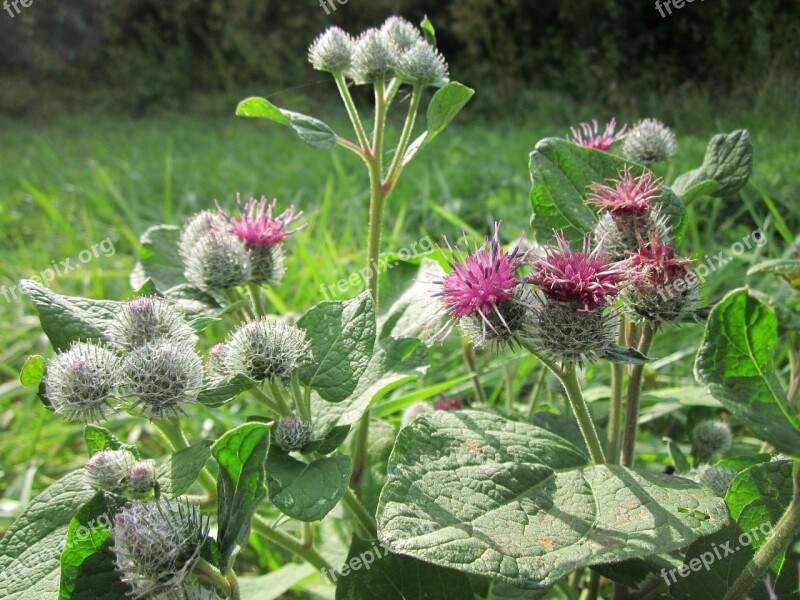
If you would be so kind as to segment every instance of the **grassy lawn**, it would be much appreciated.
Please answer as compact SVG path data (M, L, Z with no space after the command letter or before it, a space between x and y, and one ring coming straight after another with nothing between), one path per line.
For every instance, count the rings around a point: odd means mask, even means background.
M301 312L324 298L320 287L333 284L363 266L367 208L366 175L357 160L339 149L331 153L310 148L279 127L250 121L170 116L131 121L83 116L33 126L0 120L0 209L1 239L0 283L10 298L0 297L0 499L0 532L32 494L65 471L84 463L80 426L49 415L34 396L17 382L18 371L29 353L52 353L31 305L11 289L20 280L68 259L79 268L56 278L51 286L56 292L122 300L131 294L128 277L135 260L138 236L149 226L160 223L181 224L187 215L212 206L214 199L232 209L236 194L277 197L281 206L293 203L304 210L309 226L292 241L287 277L272 298L274 312ZM454 238L462 229L483 236L493 219L502 219L507 239L527 230L530 217L528 155L539 138L563 135L571 123L559 110L538 109L524 120L483 123L464 115L411 165L391 201L383 240L385 251L397 251L428 235L436 241L442 233ZM745 127L751 130L756 151L754 175L748 187L735 198L699 201L690 207L692 225L682 253L700 258L720 252L762 225L770 243L743 255L711 275L705 296L710 302L745 282L746 266L757 258L776 257L787 251L800 223L800 173L795 166L799 124L781 123L779 117L735 116L705 117L711 110L684 106L671 115L680 144L679 155L662 174L668 181L701 163L708 139L715 133ZM657 377L662 388L690 383L692 361L701 333L699 327L661 335L656 347L659 370L649 372L651 385ZM438 364L418 387L402 387L396 407L436 392L435 384L453 382L448 394L469 393L456 341L436 350ZM508 361L477 354L492 399L499 398L508 382L521 393L530 386L532 358ZM242 408L235 402L218 412L197 408L197 429L240 422ZM149 433L132 419L115 421L111 427L147 441ZM654 455L664 452L658 442L663 431L654 426L650 446ZM605 381L607 367L586 374ZM97 257L84 253L106 240ZM352 286L344 295L353 296L361 289ZM332 123L339 132L347 131L342 123Z

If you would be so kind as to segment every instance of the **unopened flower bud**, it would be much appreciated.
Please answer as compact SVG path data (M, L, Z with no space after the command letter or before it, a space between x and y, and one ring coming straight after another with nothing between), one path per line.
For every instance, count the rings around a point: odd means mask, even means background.
M119 357L101 346L83 342L74 342L67 351L59 353L47 366L45 380L45 394L56 412L72 420L95 421L105 416L110 410L110 400L115 397L116 390L119 384Z
M208 521L202 517L198 509L187 502L170 502L164 499L154 502L135 501L126 506L115 516L111 531L114 543L113 550L116 556L117 569L121 572L123 580L132 586L135 597L142 598L176 590L183 584L200 558L202 548L208 535Z
M545 354L561 364L575 363L581 365L585 361L594 362L615 344L618 319L614 313L607 313L601 310L587 311L575 304L548 300L534 310L534 325L530 332L534 345Z
M130 472L129 486L132 492L136 494L144 494L150 491L155 485L157 480L155 466L152 460L138 462L131 467Z
M368 30L361 35L356 42L356 47L353 57L352 75L357 83L378 83L386 81L394 75L394 67L397 62L399 50L393 41L381 33L381 31L373 28Z
M226 225L224 218L217 212L207 211L203 211L194 215L188 220L181 233L178 245L179 254L185 264L194 251L194 246L210 231L224 229Z
M518 339L531 324L531 312L530 307L534 301L534 294L523 285L519 284L514 287L510 299L495 303L494 312L483 314L474 312L460 319L458 325L464 335L474 346L487 347L491 350L497 352L507 347L513 347L518 343Z
M693 453L700 462L707 462L716 453L724 454L732 447L733 437L730 427L722 421L706 420L698 424L693 431Z
M250 257L244 242L227 228L211 229L205 233L192 248L192 252L185 260L185 276L190 283L203 290L221 290L245 284L251 279L251 268Z
M231 378L239 374L245 375L257 381L276 381L285 385L289 383L293 371L312 360L311 352L303 330L276 317L269 316L246 324L234 332L225 344L225 348L218 357L217 363L225 376Z
M224 343L218 343L211 348L208 352L208 365L212 372L216 374L223 374L224 370L223 353L226 347Z
M623 152L626 157L634 161L644 164L665 161L674 156L677 150L677 143L673 132L660 121L656 119L649 118L640 122L628 133L623 146Z
M182 404L195 401L202 384L202 363L191 347L175 344L165 338L147 344L135 350L126 357L123 367L124 383L127 393L134 398L135 404L146 416L158 419L177 415L183 413Z
M425 41L419 28L414 25L406 19L396 16L392 16L385 21L381 28L381 33L396 45L398 49L402 52L406 51L418 42Z
M124 491L128 485L132 469L136 460L130 452L122 450L104 450L94 454L85 465L84 472L87 483L92 487L99 490L118 493Z
M116 315L110 326L111 343L121 352L129 352L149 342L159 338L166 338L178 344L185 344L193 346L196 342L196 337L192 329L185 320L181 312L165 299L154 296L141 296L126 303Z
M410 425L417 416L424 413L433 412L433 407L428 402L416 402L405 409L402 415L401 422L401 426L404 427Z
M309 50L309 60L315 69L335 73L340 73L350 68L355 45L351 36L338 27L330 27L313 42Z
M434 47L423 41L419 41L402 53L397 63L397 70L404 81L421 86L442 86L448 82L448 66L441 54Z
M313 424L293 415L282 418L275 426L275 443L286 452L296 451L301 449L310 441L313 434Z
M709 489L716 495L720 497L725 497L732 481L739 473L733 469L715 467L708 465L704 465L699 468L693 469L689 474L689 478Z
M461 398L457 398L442 399L434 402L433 404L434 410L441 411L449 411L460 410L464 407L464 403Z

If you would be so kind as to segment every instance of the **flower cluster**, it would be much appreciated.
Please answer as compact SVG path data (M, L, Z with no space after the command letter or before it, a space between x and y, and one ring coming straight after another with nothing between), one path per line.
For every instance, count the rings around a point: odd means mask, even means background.
M45 395L56 411L72 420L98 421L112 411L114 405L126 400L143 415L155 418L164 418L182 413L182 405L194 401L202 385L203 371L200 359L194 350L196 336L180 311L166 299L153 296L140 296L123 305L109 324L109 346L82 341L74 343L68 350L57 354L47 367L45 379Z
M381 28L370 28L355 39L338 27L330 27L316 39L309 49L309 60L315 69L331 72L336 76L345 76L360 84L379 84L396 77L402 82L421 87L433 86L440 87L448 82L448 66L438 50L425 40L419 28L406 20L396 16L388 18Z
M156 485L155 462L149 460L137 461L131 453L125 450L104 450L94 454L86 464L84 468L85 476L88 484L95 489L117 493L131 492L138 495L147 493Z
M204 211L195 215L188 221L181 234L179 245L179 253L183 261L187 280L204 291L223 290L251 282L259 284L277 285L285 273L285 256L282 243L286 237L302 229L306 225L290 230L289 226L303 215L302 211L296 213L293 206L275 215L277 200L270 202L262 196L261 200L251 199L243 205L241 197L237 196L239 216L230 216L217 204L218 212Z

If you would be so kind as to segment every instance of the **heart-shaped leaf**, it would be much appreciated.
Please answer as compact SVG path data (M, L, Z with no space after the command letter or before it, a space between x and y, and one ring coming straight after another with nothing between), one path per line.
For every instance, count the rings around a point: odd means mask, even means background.
M97 425L87 424L84 430L84 440L86 444L88 453L90 457L98 452L108 450L124 450L132 454L138 460L140 456L138 451L135 446L126 444L122 442L108 430Z
M539 428L486 413L472 411L450 412L439 411L419 416L399 434L388 466L388 480L380 498L378 526L380 540L393 552L409 555L431 563L497 579L522 588L546 588L577 568L641 557L685 547L701 536L718 530L729 520L724 501L687 479L611 465L586 466L587 457L566 441Z
M176 497L186 492L193 484L211 456L211 443L208 439L179 450L162 460L157 466L157 478L161 493L171 498Z
M734 194L746 184L752 174L753 148L749 132L745 130L738 130L728 134L721 134L714 136L708 145L703 165L678 177L673 184L673 190L686 202L700 195L708 195L716 197L724 197Z
M717 304L710 313L703 342L698 352L695 364L696 377L723 406L746 425L760 439L767 440L778 450L794 456L800 456L800 422L794 409L788 402L775 371L773 356L778 341L776 316L772 309L743 288L730 293Z
M348 398L354 391L372 356L376 337L376 321L374 303L369 293L364 292L352 300L345 302L322 302L311 309L298 320L297 326L305 330L315 362L299 371L300 379L304 384L309 385L324 399L330 402L340 402Z

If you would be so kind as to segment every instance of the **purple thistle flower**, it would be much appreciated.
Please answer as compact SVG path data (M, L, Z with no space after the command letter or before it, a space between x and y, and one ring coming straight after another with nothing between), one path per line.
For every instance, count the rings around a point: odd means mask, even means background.
M600 132L598 121L595 118L591 123L585 122L581 123L578 128L572 127L570 135L565 138L569 141L583 147L596 149L607 152L614 143L625 138L626 134L627 125L625 125L617 132L615 132L617 126L616 119L612 117L612 120L607 124L603 133Z
M499 241L500 222L496 222L492 239L486 238L479 248L476 243L471 253L465 236L467 251L466 256L456 247L451 246L448 240L444 238L455 262L447 261L452 271L441 280L433 282L442 289L434 294L441 304L441 310L429 321L429 325L438 320L443 312L451 317L432 338L442 340L448 336L454 325L465 319L475 320L479 325L480 335L477 344L483 346L486 342L487 331L491 331L497 338L506 337L500 328L513 337L517 323L509 323L509 319L517 321L517 310L509 310L515 304L522 304L516 289L523 283L516 275L518 269L524 265L527 253L520 254L517 248L509 252L502 251ZM475 328L469 327L470 333Z
M645 171L640 177L633 177L629 170L628 166L625 166L618 180L612 181L614 185L610 186L600 183L594 183L589 185L590 192L587 196L587 203L592 204L609 213L616 220L644 219L652 209L652 202L661 196L660 186L662 179L654 179L652 171Z
M634 281L635 287L641 291L645 289L656 288L660 286L671 286L676 280L690 278L690 268L686 265L692 261L686 258L676 258L674 249L670 246L654 238L646 242L640 239L640 245L638 253L632 253L630 260L631 266L636 270L638 274Z
M259 201L252 197L243 207L241 197L237 193L237 203L241 216L241 221L229 216L223 211L218 202L215 201L219 211L228 221L237 237L249 245L260 247L270 247L279 244L288 236L304 228L307 224L302 225L292 230L285 229L288 225L297 220L303 215L302 211L295 213L295 207L291 206L278 215L272 216L278 201L274 199L270 204L265 196Z
M602 254L602 241L592 250L590 233L584 236L582 252L573 252L569 242L560 234L555 232L557 247L546 247L544 256L534 260L532 264L534 272L527 280L537 286L549 300L580 306L584 311L591 312L611 305L615 297L626 284L626 276L629 271L629 265L623 262L612 262Z

